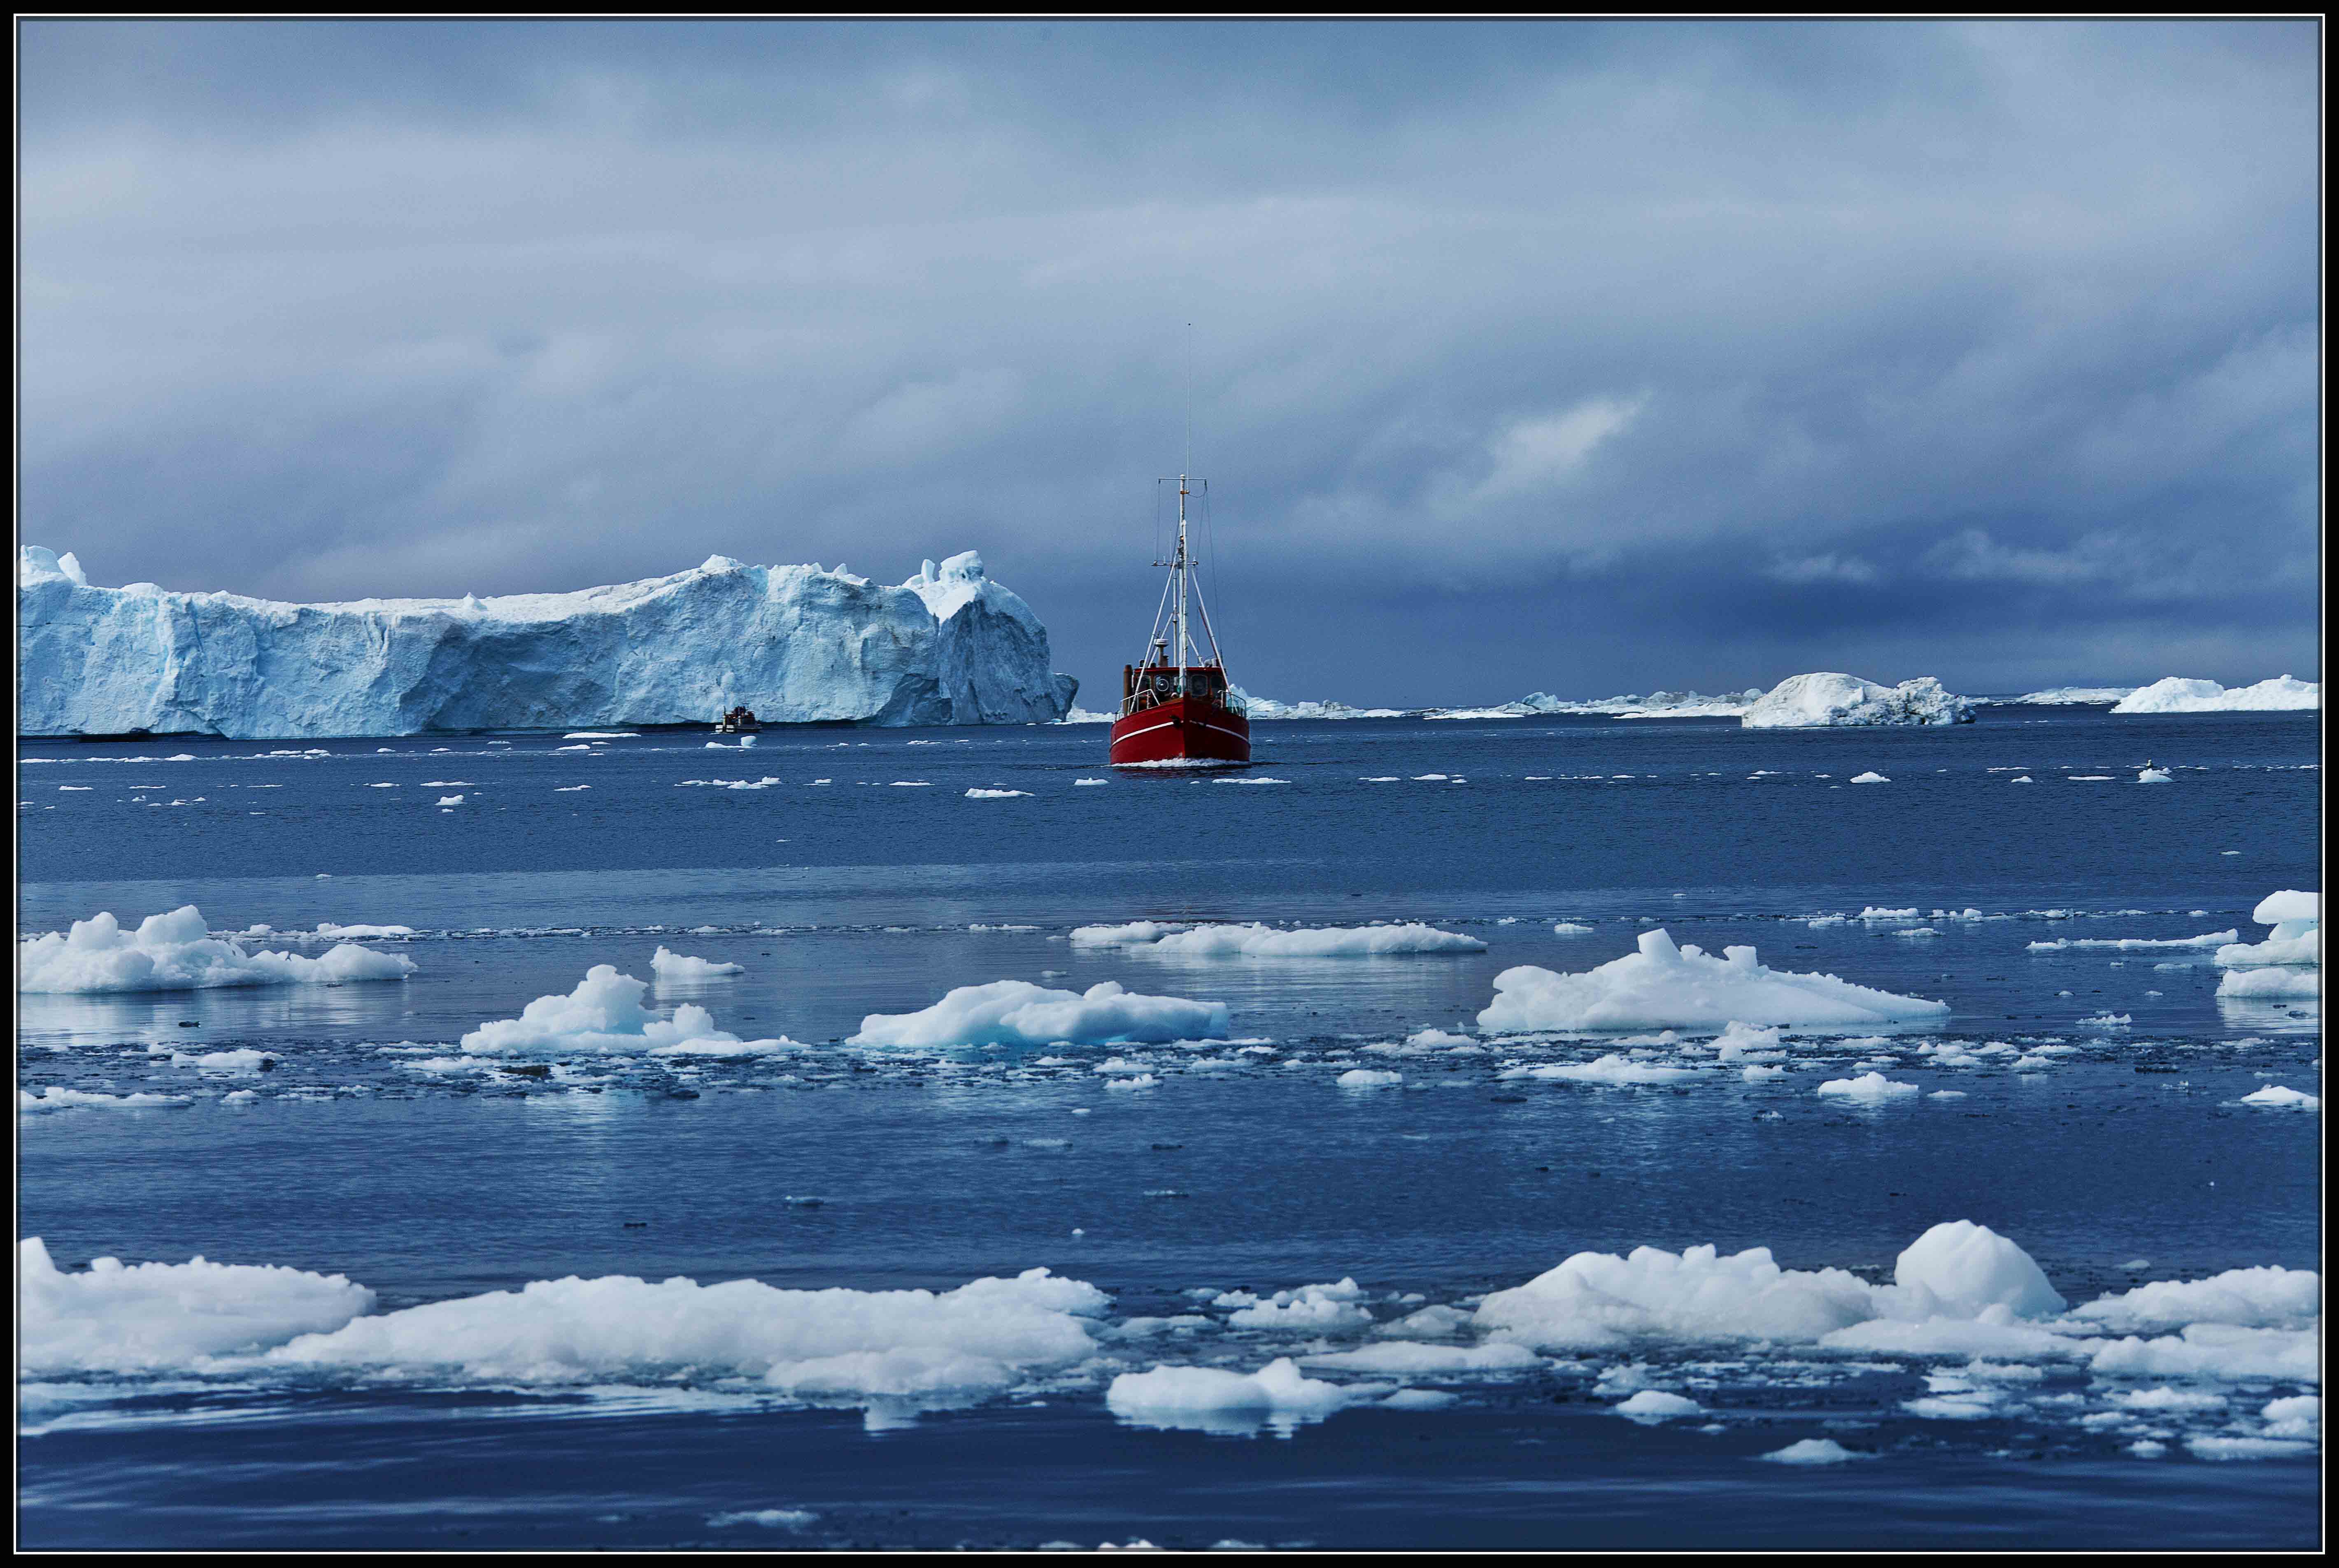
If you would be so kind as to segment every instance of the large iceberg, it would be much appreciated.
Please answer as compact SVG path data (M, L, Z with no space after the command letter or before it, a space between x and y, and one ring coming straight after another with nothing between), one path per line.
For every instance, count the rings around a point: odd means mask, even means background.
M1936 677L1925 676L1889 687L1842 673L1822 672L1791 676L1746 707L1741 722L1746 727L1801 727L1899 725L1943 725L1973 722L1970 700L1947 692Z
M676 576L566 593L292 605L222 593L173 593L145 583L115 589L91 586L74 557L28 545L19 550L20 735L198 733L256 739L403 735L434 731L707 722L742 703L767 721L911 725L1056 721L1070 709L1078 682L1051 671L1048 633L1021 597L988 578L978 554L965 551L893 587L818 566L756 567L719 556Z
M2297 681L2287 674L2246 686L2227 689L2216 681L2169 676L2131 693L2110 710L2118 714L2156 714L2318 709L2320 705L2320 683Z

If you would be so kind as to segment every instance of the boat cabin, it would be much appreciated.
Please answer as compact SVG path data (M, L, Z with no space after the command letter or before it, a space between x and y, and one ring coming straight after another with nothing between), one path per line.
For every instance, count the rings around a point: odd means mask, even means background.
M1184 697L1190 703L1240 713L1239 700L1230 695L1224 671L1215 665L1179 668L1164 665L1124 666L1124 695L1120 712L1126 716L1179 697L1180 674L1184 676Z

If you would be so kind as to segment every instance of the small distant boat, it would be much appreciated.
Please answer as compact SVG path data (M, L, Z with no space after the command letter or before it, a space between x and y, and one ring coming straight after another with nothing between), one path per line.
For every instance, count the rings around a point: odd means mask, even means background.
M1248 764L1250 759L1249 725L1240 699L1231 691L1199 586L1190 583L1188 536L1189 476L1179 475L1177 549L1166 565L1170 572L1142 664L1124 666L1124 693L1119 715L1110 731L1109 761L1114 766L1174 764ZM1190 634L1189 600L1209 652L1205 660Z
M732 708L725 713L715 726L716 734L744 735L759 733L761 725L753 711L743 705Z

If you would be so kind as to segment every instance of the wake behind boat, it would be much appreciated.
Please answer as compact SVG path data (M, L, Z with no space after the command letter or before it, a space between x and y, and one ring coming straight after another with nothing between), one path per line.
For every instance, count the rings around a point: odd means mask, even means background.
M1124 666L1124 694L1119 715L1110 731L1109 758L1113 766L1239 765L1250 762L1249 725L1239 698L1231 692L1199 586L1190 583L1188 547L1189 476L1179 477L1179 510L1176 551L1166 566L1170 569L1142 664ZM1189 597L1209 655L1197 663L1199 649L1189 634Z

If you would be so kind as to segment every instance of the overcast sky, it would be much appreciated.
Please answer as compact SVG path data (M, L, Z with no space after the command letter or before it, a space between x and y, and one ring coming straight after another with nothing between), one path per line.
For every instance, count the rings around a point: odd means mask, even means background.
M1194 469L1211 479L1219 624L1234 678L1258 694L1407 704L1757 685L1818 668L1991 693L2058 683L2319 674L2319 27L2314 24L577 24L36 22L20 25L20 537L79 554L93 580L313 598L569 588L677 571L716 552L765 564L816 561L893 581L968 547L1030 602L1092 694L1140 651L1153 606L1157 477L1177 473L1190 417Z

